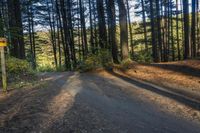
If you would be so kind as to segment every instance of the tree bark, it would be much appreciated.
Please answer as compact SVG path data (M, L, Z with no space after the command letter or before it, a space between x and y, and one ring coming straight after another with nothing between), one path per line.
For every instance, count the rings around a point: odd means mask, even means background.
M122 60L127 60L129 57L128 39L128 32L127 17L127 13L124 0L117 0L119 9L119 15L120 31L120 42L121 48Z
M99 35L99 44L102 49L107 48L107 36L106 27L105 16L104 11L103 0L96 0L97 6L98 21Z
M110 44L112 48L112 55L114 63L119 63L118 56L118 47L116 43L116 20L115 9L115 5L114 0L109 0L108 3L108 16L110 20L109 23L109 34L110 32L109 37L109 39L111 44Z
M184 19L184 59L187 59L191 57L190 48L190 40L189 25L190 27L189 22L189 1L187 0L183 0L183 5Z

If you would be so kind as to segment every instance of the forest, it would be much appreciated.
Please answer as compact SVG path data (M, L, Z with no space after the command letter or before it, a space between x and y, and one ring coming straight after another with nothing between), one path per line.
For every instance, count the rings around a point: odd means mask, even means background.
M103 51L112 56L112 62L117 63L129 59L135 60L141 62L164 62L195 58L199 57L200 42L199 37L200 33L199 28L199 0L162 0L158 1L150 0L137 0L133 1L125 0L97 0L95 1L89 0L31 0L1 0L0 7L0 36L8 38L9 46L7 50L8 55L21 59L25 59L29 61L34 69L41 65L45 60L52 63L44 66L51 66L55 68L62 68L65 70L72 70L82 63L91 55L97 55Z
M4 66L3 51L1 54L0 74L3 75L0 79L0 132L4 133L29 132L44 133L42 132L87 133L158 133L162 132L173 133L199 133L200 129L200 15L200 0L0 0L0 44L3 37L6 40L7 46L0 46L0 50L5 51L5 69Z

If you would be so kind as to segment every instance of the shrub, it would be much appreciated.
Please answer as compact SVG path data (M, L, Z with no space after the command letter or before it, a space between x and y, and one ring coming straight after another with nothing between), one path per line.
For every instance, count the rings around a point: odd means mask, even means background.
M88 55L84 61L79 62L78 69L82 72L89 71L95 69L99 67L101 67L101 63L100 59L97 55L91 54L89 55Z
M55 72L56 70L57 69L49 65L44 65L42 66L38 66L37 69L38 72Z
M134 60L138 61L136 62L145 63L151 63L152 62L152 58L151 54L152 56L152 52L141 51L139 52L135 55Z
M111 55L108 50L102 50L97 53L99 54L88 54L88 56L81 62L79 62L78 69L79 70L82 72L93 70L99 68L105 67L109 67L112 63L112 59Z
M98 55L100 59L100 61L102 65L102 66L107 67L109 67L112 63L112 57L111 53L107 50L102 50L98 53L100 54Z
M33 72L29 63L25 60L18 59L13 57L7 57L6 60L6 67L7 73L12 74L26 74L31 73Z

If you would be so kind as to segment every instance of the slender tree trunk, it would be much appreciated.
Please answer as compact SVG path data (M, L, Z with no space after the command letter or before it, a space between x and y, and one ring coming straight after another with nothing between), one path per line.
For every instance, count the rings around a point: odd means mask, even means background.
M172 7L173 5L173 1L171 0L170 3L171 11L170 12L171 16L170 14L171 24L171 39L172 53L172 60L175 61L175 51L174 38L174 32L173 28L174 30L173 23L174 25L173 20L173 11Z
M56 10L58 18L58 21L60 28L61 39L63 48L64 56L65 69L68 69L68 64L69 60L68 55L67 48L64 35L63 30L62 22L61 21L61 17L59 5L58 0L56 0Z
M53 49L54 60L56 68L58 67L57 58L57 51L56 44L55 31L55 27L54 29L55 25L53 24L55 20L54 19L52 16L54 16L54 14L52 15L53 12L51 12L51 6L50 8L49 3L47 0L46 7L47 5L48 15L50 29L51 41Z
M68 42L69 44L68 36L69 38L67 30L68 29L67 22L66 13L64 0L60 0L61 15L62 17L63 22L64 36L65 42L64 40L65 43L67 60L68 61L66 65L66 69L71 69L71 63L70 58L71 60L70 55L69 46Z
M78 18L78 46L79 52L78 50L79 55L79 59L81 62L82 58L82 55L81 52L82 54L81 49L82 51L81 46L81 39L80 26L80 22Z
M195 57L196 57L196 11L197 13L196 6L196 1L198 0L192 0L192 20L191 33L191 37L192 51L192 56Z
M116 43L116 20L115 9L115 5L114 0L109 0L108 3L108 16L110 20L109 23L109 31L110 35L109 33L109 38L112 48L112 55L114 63L119 63L118 56L118 47Z
M83 40L82 44L84 49L83 54L85 57L87 55L88 51L87 36L86 29L85 18L84 13L84 9L83 11L84 7L83 4L81 0L79 0L80 16L81 23L82 33L83 37L82 35L83 39L81 40Z
M189 1L187 0L183 0L183 4L184 18L184 59L187 59L191 57L190 50L190 40L189 25L190 27L189 22Z
M142 14L143 24L144 32L145 46L145 51L148 52L148 45L147 32L146 20L145 9L144 0L141 0L142 6Z
M94 55L95 51L94 40L94 35L93 30L94 32L93 26L92 13L92 7L91 3L92 5L91 0L89 0L89 10L90 24L90 40L91 46L91 50Z
M159 62L158 53L157 47L156 36L155 28L154 19L155 21L154 16L154 6L153 8L154 5L153 0L150 0L150 11L151 25L151 32L152 46L153 58L154 62Z
M168 43L167 39L168 35L168 20L167 16L168 12L167 2L163 3L165 4L164 11L164 21L163 36L163 53L164 51L163 56L163 61L166 62L168 61L167 54L167 47Z
M9 24L9 30L11 37L11 44L10 49L11 55L15 57L19 57L18 54L18 42L14 34L15 34L13 30L16 28L16 23L15 19L16 21L15 15L14 0L8 0L7 2L8 8Z
M104 9L103 0L96 0L97 6L98 21L99 35L99 44L102 49L105 48L107 48L107 38L106 25L105 18Z
M15 4L14 2L15 14L16 18L15 22L16 20L16 25L18 29L17 31L18 35L17 39L18 37L19 52L18 50L19 54L18 54L20 59L25 59L25 48L24 39L23 28L22 21L21 8L21 4L19 0L14 0Z
M159 6L160 3L159 2L161 1L157 0L156 2L156 6L157 20L157 30L158 42L159 50L157 51L160 51L160 52L158 52L158 58L157 62L161 62L160 61L159 55L161 55L162 58L162 53L161 49L162 51L162 43L161 28L161 19L160 15L161 17L160 12L160 4Z
M99 48L98 35L97 24L96 20L97 18L96 13L97 15L95 5L95 1L92 2L93 11L94 25L94 31L95 45L95 52L97 52Z
M171 25L171 19L170 18L171 14L170 16L171 9L170 5L171 5L169 0L167 6L168 8L167 13L168 11L167 16L167 21L168 19L167 24L168 22L167 27L167 33L168 31L167 36L167 46L166 44L167 48L167 56L166 54L167 58L167 61L169 61L170 49L171 44L170 46L171 40L171 27L170 29Z
M31 22L31 24L32 34L31 32L32 36L31 34L32 38L32 50L33 52L32 51L33 55L33 64L34 62L33 67L35 70L37 66L36 55L36 50L35 37L34 23L34 17L32 6L31 8L31 18L30 16L31 20L30 18Z
M60 28L59 22L59 18L57 18L57 38L58 52L58 56L59 62L58 60L59 66L60 69L62 66L62 55L61 49L61 45L60 41L61 43L60 38L60 32L59 28Z
M71 58L73 68L77 67L76 66L76 57L74 43L74 35L73 30L74 32L72 22L72 9L71 9L73 5L72 6L72 2L71 0L67 0L67 10L68 24L68 32L67 30L68 34L69 46L70 46ZM88 51L88 47L86 42L86 48Z
M36 68L36 64L34 56L33 47L33 38L32 34L33 36L32 32L31 19L31 15L32 17L31 13L32 14L31 11L30 7L27 8L28 12L28 30L29 36L30 50L31 58L32 68L35 69Z
M127 12L128 18L129 28L130 40L131 52L133 58L134 56L134 48L133 37L133 33L131 20L130 15L130 9L129 2L130 1L126 0L127 8ZM145 46L146 46L146 45L145 44Z
M179 16L178 18L179 13L178 6L179 8L178 1L179 0L176 0L176 30L177 42L178 56L178 60L181 60L180 45L179 36Z
M124 0L117 0L119 9L119 15L120 31L120 40L121 50L122 56L122 60L127 60L129 57L128 39L128 32L127 17L127 13Z
M197 0L196 9L197 7L197 53L199 57L200 55L200 21L199 8L199 1Z
M180 3L181 7L180 5L181 11L181 25L182 31L181 29L182 42L181 40L182 44L182 47L183 51L185 51L184 48L184 17L183 13L184 15L183 6L183 0L180 0ZM183 57L184 55L184 54L183 52Z

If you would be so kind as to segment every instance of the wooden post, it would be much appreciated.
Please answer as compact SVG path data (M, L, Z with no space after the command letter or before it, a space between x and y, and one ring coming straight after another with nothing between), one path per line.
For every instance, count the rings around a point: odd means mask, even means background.
M7 45L7 39L5 38L0 38L0 46L1 60L2 75L3 90L3 92L7 92L7 80L6 69L5 58L5 54L4 49Z
M2 74L2 78L3 88L3 92L7 92L7 78L6 71L5 58L4 47L0 47L1 55L1 60Z
M1 43L2 46L0 46L1 59L1 63L2 77L3 91L3 92L7 92L7 81L6 68L5 59L5 55L4 48L5 46L2 45L2 42ZM6 43L4 42L3 42L4 45ZM1 42L1 38L0 40Z

